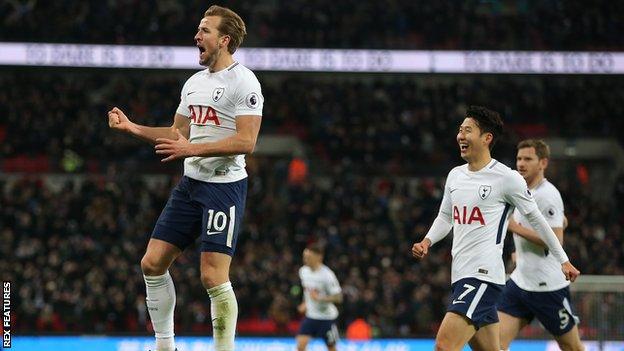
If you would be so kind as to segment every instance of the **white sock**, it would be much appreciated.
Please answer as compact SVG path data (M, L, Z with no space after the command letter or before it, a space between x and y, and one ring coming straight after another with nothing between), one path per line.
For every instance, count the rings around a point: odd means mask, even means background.
M156 341L156 351L175 351L174 334L174 310L176 299L175 288L171 277L168 271L163 275L157 276L144 276L146 287L146 304L155 333Z
M214 349L217 351L234 351L234 340L238 311L237 301L231 283L227 282L207 290L211 300L211 315L213 327Z

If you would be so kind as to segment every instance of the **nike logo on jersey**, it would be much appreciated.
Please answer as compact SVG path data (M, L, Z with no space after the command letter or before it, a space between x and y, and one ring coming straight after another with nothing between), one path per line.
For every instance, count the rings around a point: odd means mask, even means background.
M452 302L453 306L454 304L458 304L465 303L463 304L467 303L465 301L457 300L453 300Z
M215 235L224 233L222 231L218 231L212 232L209 230L207 231L207 235Z
M187 93L187 97L188 96L196 92L197 91L195 91Z
M460 188L456 188L454 189L450 189L450 193L452 193Z

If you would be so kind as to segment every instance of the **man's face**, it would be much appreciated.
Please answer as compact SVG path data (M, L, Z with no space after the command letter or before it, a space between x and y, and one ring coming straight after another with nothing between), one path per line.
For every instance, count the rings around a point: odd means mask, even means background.
M203 66L211 67L216 61L219 55L220 51L225 46L227 36L221 36L218 29L221 19L219 16L208 16L203 18L200 22L197 33L194 38L199 51L199 64Z
M469 162L477 157L487 150L492 137L490 133L481 133L481 131L474 119L467 117L460 126L456 139L460 148L460 154L463 159Z
M547 164L547 159L542 159L540 160L536 153L535 147L527 147L519 149L517 153L516 166L518 171L524 178L527 182L533 179L542 171L546 168Z
M321 262L321 256L313 251L308 249L304 249L303 254L303 261L304 265L309 266L313 266Z

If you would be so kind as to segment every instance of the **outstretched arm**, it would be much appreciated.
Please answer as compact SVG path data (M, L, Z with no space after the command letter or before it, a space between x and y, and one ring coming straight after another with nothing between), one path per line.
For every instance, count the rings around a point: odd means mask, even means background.
M145 126L132 122L121 109L115 107L108 112L108 117L109 127L112 129L127 133L133 136L151 143L156 144L159 138L177 139L176 129L180 130L180 133L187 138L188 138L190 130L190 122L188 118L180 114L176 113L174 120L173 125L168 127L151 127Z
M441 203L438 215L435 219L431 227L423 240L417 243L413 244L412 251L413 257L420 258L424 258L428 253L428 248L448 235L453 226L451 219L452 204L450 196L449 181L450 173L445 185L443 198Z

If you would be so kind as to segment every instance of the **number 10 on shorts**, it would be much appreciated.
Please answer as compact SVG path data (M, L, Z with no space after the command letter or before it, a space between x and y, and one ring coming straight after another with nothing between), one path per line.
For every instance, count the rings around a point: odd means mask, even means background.
M232 205L229 209L229 215L222 211L216 211L212 209L208 210L207 228L206 233L208 236L222 234L226 226L228 227L227 232L226 246L232 247L232 240L234 231L235 221L235 217L236 207Z

